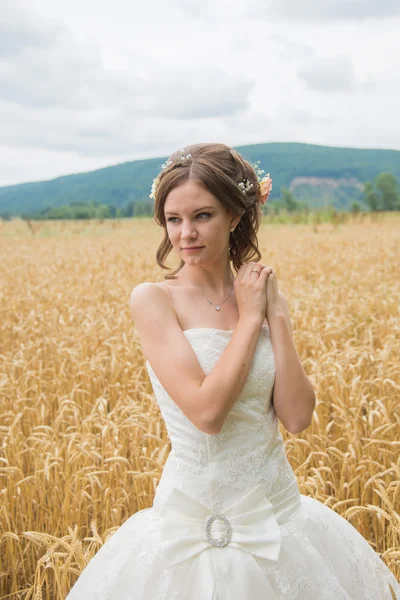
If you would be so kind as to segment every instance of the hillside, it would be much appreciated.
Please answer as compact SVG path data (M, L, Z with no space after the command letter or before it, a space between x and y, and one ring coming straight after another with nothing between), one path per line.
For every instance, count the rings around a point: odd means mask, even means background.
M289 187L297 200L304 201L313 207L322 206L329 203L338 208L349 208L354 199L362 200L362 191L364 182L372 179L383 171L391 173L400 181L400 151L390 150L340 148L298 143L267 143L235 147L251 162L260 161L260 167L271 174L273 181L271 200L278 200L281 187ZM35 212L51 207L59 207L72 202L86 202L95 201L121 208L128 203L147 199L151 189L152 180L156 176L167 156L157 158L132 161L90 172L59 177L48 181L29 183L0 187L0 215L10 213L14 214Z

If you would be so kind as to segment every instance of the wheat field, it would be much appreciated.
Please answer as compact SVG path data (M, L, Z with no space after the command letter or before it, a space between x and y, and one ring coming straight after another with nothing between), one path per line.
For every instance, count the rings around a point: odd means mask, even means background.
M151 219L95 222L27 222L17 219L0 225L0 599L63 600L81 571L108 537L134 512L151 506L155 491L171 446L153 394L139 341L128 308L129 291L141 281L161 281L164 273L154 260L161 233ZM345 219L341 222L314 224L262 224L258 239L263 262L275 268L279 288L288 300L296 348L316 393L317 402L311 427L295 436L282 429L289 460L298 478L300 492L318 499L352 522L398 578L400 574L400 338L399 215L383 215L378 219ZM171 256L167 264L175 268L178 260Z

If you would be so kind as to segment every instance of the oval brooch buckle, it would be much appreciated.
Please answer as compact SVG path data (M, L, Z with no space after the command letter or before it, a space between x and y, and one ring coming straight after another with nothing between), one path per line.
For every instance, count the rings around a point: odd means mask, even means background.
M207 519L206 526L206 532L207 538L210 544L217 547L224 547L230 542L232 534L232 528L230 523L226 517L222 515L213 515ZM211 526L215 520L219 520L224 522L226 526L227 530L226 536L220 539L214 539L211 534Z

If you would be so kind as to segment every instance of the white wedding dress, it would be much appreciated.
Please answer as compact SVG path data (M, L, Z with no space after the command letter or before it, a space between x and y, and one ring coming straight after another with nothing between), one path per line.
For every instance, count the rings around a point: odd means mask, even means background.
M100 549L83 571L66 600L386 600L400 597L400 587L393 574L359 532L349 522L319 501L299 493L296 478L285 455L284 444L271 401L275 370L273 353L268 327L263 325L248 378L242 392L225 421L219 435L205 434L193 425L164 390L147 360L146 364L162 415L165 420L172 447L155 494L153 506L131 515ZM195 328L184 331L206 375L212 370L229 341L232 331L209 328Z

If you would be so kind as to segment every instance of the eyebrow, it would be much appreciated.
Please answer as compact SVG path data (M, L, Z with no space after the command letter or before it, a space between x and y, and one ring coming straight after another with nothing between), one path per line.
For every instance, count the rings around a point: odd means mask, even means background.
M193 211L193 213L207 209L213 209L216 207L212 206L207 206L200 208ZM179 214L179 213L168 211L167 212L166 210L165 215L171 214L169 215L175 215Z

